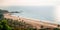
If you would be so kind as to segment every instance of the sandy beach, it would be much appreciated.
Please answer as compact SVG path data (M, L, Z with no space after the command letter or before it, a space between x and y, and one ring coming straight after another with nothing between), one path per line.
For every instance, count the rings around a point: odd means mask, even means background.
M4 18L16 20L18 21L22 21L22 20L26 23L30 24L31 25L35 28L38 28L39 29L42 24L44 27L45 28L49 27L47 28L53 28L57 27L57 24L51 24L48 22L44 22L32 19L21 17L13 16L9 14L4 14Z

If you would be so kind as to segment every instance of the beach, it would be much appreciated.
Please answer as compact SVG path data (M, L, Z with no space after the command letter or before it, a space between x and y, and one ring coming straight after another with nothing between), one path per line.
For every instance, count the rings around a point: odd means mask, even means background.
M4 18L9 19L17 20L18 21L22 21L33 26L34 28L38 28L39 29L42 24L44 27L44 28L48 28L46 27L51 28L56 28L57 26L57 24L51 24L48 22L44 22L32 19L22 17L14 16L13 16L8 13L6 14L4 14Z

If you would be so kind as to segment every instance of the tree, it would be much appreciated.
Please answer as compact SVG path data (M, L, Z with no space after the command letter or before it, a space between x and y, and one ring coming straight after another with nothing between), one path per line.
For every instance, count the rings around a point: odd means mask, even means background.
M12 29L8 24L6 20L0 20L0 30L12 30Z
M43 25L41 25L41 28L43 28Z
M59 28L55 28L52 30L60 30Z
M4 10L0 9L0 19L1 21L4 17L3 14L6 13L10 13L6 10Z
M0 19L1 21L4 17L3 14L0 14Z

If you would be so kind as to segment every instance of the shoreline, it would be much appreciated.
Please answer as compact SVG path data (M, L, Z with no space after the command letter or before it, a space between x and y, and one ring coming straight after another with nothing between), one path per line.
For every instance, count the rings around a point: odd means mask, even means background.
M22 20L27 23L30 24L35 27L40 28L41 25L43 25L47 27L57 27L57 24L52 24L48 22L38 21L33 19L29 19L22 17L13 16L9 14L4 14L4 17L8 19L19 20L17 21L22 21Z
M31 18L20 16L12 15L10 16L15 16L20 18L20 17L24 18L33 20L34 21L39 21L48 22L53 24L57 24L57 23L46 20L42 20L33 18Z

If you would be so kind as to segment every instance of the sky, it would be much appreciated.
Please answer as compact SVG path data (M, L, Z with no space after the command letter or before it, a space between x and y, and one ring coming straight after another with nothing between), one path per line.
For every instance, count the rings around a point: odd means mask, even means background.
M46 5L54 5L58 3L57 1L59 0L0 0L1 2L0 3L4 6L9 6L13 5L20 6L35 6Z
M56 22L60 22L60 0L0 0L0 7L4 7L13 6L52 6L56 9L52 12L54 12L55 20Z

